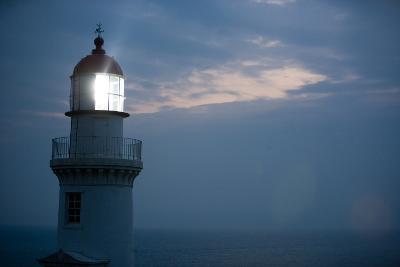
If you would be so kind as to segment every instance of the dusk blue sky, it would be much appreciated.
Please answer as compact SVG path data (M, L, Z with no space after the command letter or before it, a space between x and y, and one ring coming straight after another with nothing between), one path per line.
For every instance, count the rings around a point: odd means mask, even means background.
M69 77L78 61L93 49L95 23L101 22L104 27L105 50L120 63L126 77L126 111L132 114L125 121L125 136L143 140L144 169L134 183L134 220L136 228L297 229L349 229L360 231L372 229L388 230L400 227L400 30L400 4L396 1L323 1L289 0L148 1L1 1L0 6L0 72L2 96L0 100L0 210L0 225L56 225L58 205L58 180L49 167L51 138L69 135L69 118L63 115L68 109Z

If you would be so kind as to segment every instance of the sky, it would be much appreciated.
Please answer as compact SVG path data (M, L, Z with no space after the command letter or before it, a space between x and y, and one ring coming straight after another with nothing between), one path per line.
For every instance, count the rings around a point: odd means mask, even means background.
M63 115L68 110L69 78L75 65L92 50L96 23L103 23L106 52L119 62L126 77L126 95L125 110L132 115L124 121L124 135L142 140L144 168L133 184L135 228L190 229L348 229L361 232L376 231L383 232L400 228L400 58L399 45L400 5L395 1L231 0L171 1L148 0L142 1L0 1L0 73L2 96L0 100L0 207L0 225L57 226L58 180L49 167L51 138L69 135L69 118Z

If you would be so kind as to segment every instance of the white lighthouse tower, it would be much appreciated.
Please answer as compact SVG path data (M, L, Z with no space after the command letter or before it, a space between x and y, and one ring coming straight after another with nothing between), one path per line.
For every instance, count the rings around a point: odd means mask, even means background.
M94 41L95 47L90 55L83 58L75 67L71 76L70 110L64 114L71 118L71 128L69 137L53 138L52 143L52 158L49 165L58 178L60 187L59 194L58 233L58 251L47 257L38 260L42 266L89 266L132 267L134 263L133 238L132 191L133 181L142 169L141 152L141 141L123 137L123 119L130 115L124 111L124 78L122 70L117 62L111 57L105 54L103 47L104 41L101 35L103 31L100 24L96 31L98 35Z

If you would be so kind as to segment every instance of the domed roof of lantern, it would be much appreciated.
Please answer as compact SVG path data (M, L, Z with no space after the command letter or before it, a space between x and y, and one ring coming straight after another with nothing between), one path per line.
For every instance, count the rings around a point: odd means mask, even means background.
M79 62L75 67L73 71L73 76L84 74L93 73L106 73L119 75L123 76L123 72L120 66L115 59L107 55L103 48L104 40L101 36L103 29L101 28L101 24L98 24L98 27L95 32L99 35L94 39L94 43L96 48L92 50L92 54L82 58Z

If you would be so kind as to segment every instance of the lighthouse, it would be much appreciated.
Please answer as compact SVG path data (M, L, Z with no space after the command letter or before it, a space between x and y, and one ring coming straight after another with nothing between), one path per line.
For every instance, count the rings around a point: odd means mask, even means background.
M102 28L99 24L96 32L97 36L94 40L95 47L90 54L79 61L70 77L71 82L70 97L70 109L65 114L70 120L70 136L54 138L52 142L52 157L50 161L50 166L59 181L59 205L57 234L58 248L56 252L44 258L38 260L42 266L87 266L132 267L134 263L133 236L133 217L132 188L135 177L139 174L143 167L141 156L142 141L123 136L123 121L130 115L124 111L125 94L124 89L124 77L122 69L115 59L107 55L103 47Z

